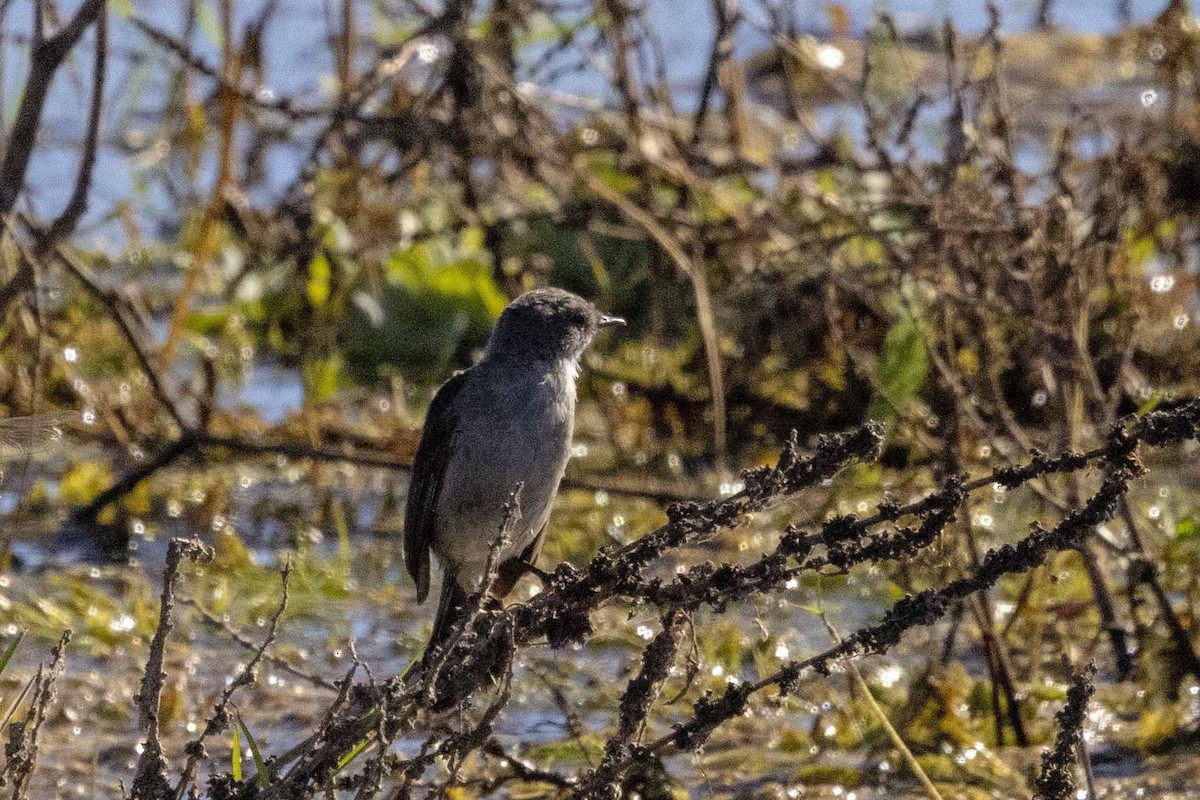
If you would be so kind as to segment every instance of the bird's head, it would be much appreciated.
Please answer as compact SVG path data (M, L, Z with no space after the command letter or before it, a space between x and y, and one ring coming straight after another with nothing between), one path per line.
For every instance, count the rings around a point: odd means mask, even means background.
M603 315L591 302L569 292L554 288L545 288L526 292L511 302L500 315L487 348L489 356L512 356L549 361L563 359L578 360L602 327L625 324L621 318Z

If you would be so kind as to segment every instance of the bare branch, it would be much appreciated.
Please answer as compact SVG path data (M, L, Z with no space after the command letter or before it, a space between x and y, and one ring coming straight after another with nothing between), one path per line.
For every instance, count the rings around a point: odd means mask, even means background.
M135 800L162 800L169 795L170 785L167 773L168 766L159 736L159 708L163 683L166 677L164 663L167 638L174 625L173 614L180 565L185 559L198 563L212 561L213 550L196 540L173 539L169 545L164 575L160 606L160 618L150 646L150 652L138 692L134 698L139 714L139 725L144 736L143 749L138 759L131 797Z
M0 165L0 219L8 219L23 185L28 164L34 148L46 99L57 70L88 27L100 16L106 0L84 0L75 14L54 36L46 38L42 32L43 12L40 2L35 4L35 33L30 55L30 69L16 118L9 134L3 161Z
M36 244L34 250L37 256L42 256L58 243L69 237L76 228L87 207L98 147L99 129L102 115L105 79L107 71L107 52L108 34L106 10L102 7L96 17L96 40L91 99L87 126L74 189L64 209Z

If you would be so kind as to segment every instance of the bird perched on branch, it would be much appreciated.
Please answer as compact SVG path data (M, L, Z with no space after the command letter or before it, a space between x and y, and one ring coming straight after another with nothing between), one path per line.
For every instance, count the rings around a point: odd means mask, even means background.
M441 595L425 660L445 642L464 612L468 597L480 588L492 549L506 523L505 505L519 485L519 515L508 518L508 542L498 551L498 571L490 587L491 596L504 598L523 575L532 571L543 543L551 507L569 458L581 356L601 328L625 322L603 314L585 299L557 288L529 291L511 302L501 313L480 362L443 383L431 403L415 459L406 510L403 537L406 568L416 583L418 601L423 602L430 591L430 553L436 556L443 570Z

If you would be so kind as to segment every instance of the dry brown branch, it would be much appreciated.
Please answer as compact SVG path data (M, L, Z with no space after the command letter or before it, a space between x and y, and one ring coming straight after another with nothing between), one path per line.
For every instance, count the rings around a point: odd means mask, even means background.
M614 304L624 289L600 239L637 249L640 273L694 310L652 308L648 337L669 348L685 338L684 388L627 385L655 410L679 411L682 440L711 426L718 461L740 444L733 420L763 418L773 442L793 427L812 432L848 428L886 408L889 462L932 471L937 489L922 500L781 530L778 545L739 563L705 563L666 575L679 548L701 545L880 449L883 426L821 441L814 458L802 459L794 437L774 468L748 471L745 491L716 502L675 504L666 526L578 568L560 566L538 598L505 610L486 606L483 592L431 670L352 684L359 662L338 685L306 678L339 694L314 734L268 763L269 789L214 775L214 797L301 799L322 791L366 797L471 786L492 792L521 779L593 797L617 792L635 760L701 744L759 692L784 691L844 659L882 651L950 613L974 613L990 670L998 742L1007 726L1024 740L1020 679L986 593L1005 575L1030 574L1013 619L1026 623L1042 592L1031 572L1054 551L1080 551L1119 674L1132 667L1119 600L1148 594L1186 669L1200 671L1186 620L1132 518L1126 494L1136 450L1196 436L1198 407L1173 401L1139 421L1119 421L1153 389L1180 394L1194 389L1189 346L1164 346L1140 311L1149 264L1187 265L1195 236L1193 173L1163 165L1194 144L1194 132L1093 124L1080 115L1052 119L1045 170L1022 167L1028 129L1009 100L1011 60L1001 46L998 10L980 37L960 37L948 24L927 48L915 47L881 14L861 42L845 41L845 68L828 71L807 52L787 3L710 2L716 33L694 112L677 113L657 36L636 2L594 0L598 21L566 26L529 71L514 50L537 13L556 21L558 6L499 0L485 8L469 0L416 10L417 32L365 64L351 0L329 6L327 25L338 81L337 100L326 109L244 88L246 74L264 89L252 27L235 51L230 0L225 0L223 64L214 68L188 43L134 19L147 38L214 85L221 112L218 179L208 195L195 259L176 304L167 362L221 224L253 255L225 298L235 304L239 281L282 263L297 311L280 323L304 340L287 353L303 362L330 354L339 310L320 310L304 296L304 274L317 252L334 262L336 293L381 290L380 261L395 251L372 235L401 209L436 198L449 221L429 224L404 246L480 234L498 284L511 291L542 279L543 243L509 234L543 224L575 242ZM701 700L674 733L655 729L658 692L692 617L771 595L788 581L897 562L900 586L931 585L823 654ZM665 620L615 713L604 760L577 775L516 765L476 780L463 768L473 751L501 757L490 730L505 706L513 655L544 640L555 646L587 642L599 609L617 604L652 606ZM117 323L149 381L156 402L124 438L158 454L117 481L75 519L85 522L157 471L191 454L213 459L270 455L406 470L385 443L315 430L309 443L211 432L212 391L193 421L174 396L169 371L153 363L130 304L100 286L55 246L56 258ZM1038 515L1062 514L1062 523L1000 548L954 523L991 485L1032 488ZM243 170L230 146L234 126L265 142L286 139L303 153L296 179L277 201L234 208L226 193L237 173L253 188L250 153ZM732 47L738 25L758 25L770 38L783 97L771 115L746 115L748 92ZM74 192L58 221L47 227L24 223L26 240L59 239L76 227L87 195L102 103L105 25L101 9L88 129ZM1167 14L1135 33L1168 39L1155 79L1170 87L1169 120L1185 122L1196 92L1185 85L1195 38ZM920 379L901 393L888 383L889 339L916 330ZM818 135L812 120L830 102L863 120L867 142ZM677 501L694 499L692 486L625 487L615 478L576 478L566 484ZM592 70L612 89L608 102L549 89L572 69ZM937 542L966 540L966 548L937 565L929 582L911 581L908 566ZM404 756L408 738L441 703L459 705L458 733L435 722ZM43 262L27 257L0 300L43 284ZM193 790L204 756L201 736L172 795ZM37 291L30 304L39 363L50 319ZM274 657L204 611L205 618L265 662ZM352 232L345 246L324 243L330 216ZM1096 530L1117 508L1129 543ZM1096 495L1077 478L1095 465L1106 471ZM1033 450L1028 462L982 474L992 451L1011 464ZM803 387L766 387L767 365ZM417 53L430 46L423 78L408 80ZM160 674L170 611L164 589L164 619L155 674ZM450 779L425 781L437 758L450 766ZM1185 305L1189 287L1153 301ZM1099 155L1085 156L1091 138L1111 141ZM41 4L33 51L45 46ZM39 117L25 99L17 125ZM1067 771L1071 755L1060 747L1054 761ZM691 337L698 328L702 352L693 359ZM678 697L694 697L690 674ZM1134 611L1139 638L1151 630Z
M144 18L135 14L128 19L137 28L152 42L174 54L190 69L216 82L222 91L233 94L244 104L278 113L296 122L327 117L332 113L332 109L322 106L306 105L292 98L270 96L243 88L237 81L229 79L223 70L211 65L183 41L168 33Z
M221 732L229 725L229 705L233 697L240 689L252 685L257 679L257 667L276 638L280 621L287 607L289 581L291 573L291 564L287 563L281 571L281 594L279 606L269 621L264 639L250 659L226 686L216 703L201 733L185 747L186 761L172 795L160 796L164 800L171 796L180 800L191 790L200 763L208 758L203 744L211 736Z
M234 136L240 104L237 94L224 87L239 84L242 71L242 54L235 49L234 40L232 0L222 0L222 49L224 81L219 95L221 111L219 161L210 201L203 217L196 247L182 287L175 300L169 330L159 358L160 364L167 368L172 362L176 345L181 334L192 296L216 246L219 223L230 192L237 185L234 170Z
M82 152L73 191L65 207L43 236L38 239L34 252L40 257L59 242L63 241L73 233L87 208L99 142L99 131L102 114L105 83L107 71L108 27L106 10L102 7L96 17L96 39L91 98Z
M714 308L703 265L690 258L676 239L659 224L652 216L589 172L581 170L576 174L593 194L611 204L633 224L643 229L668 255L690 282L696 306L698 322L703 338L713 410L713 430L714 454L719 465L724 465L727 447L725 391Z
M65 650L73 633L69 630L64 633L53 650L50 664L40 663L32 682L33 687L28 709L23 719L8 726L8 735L4 749L5 761L0 770L0 789L11 786L10 800L22 800L26 798L32 776L37 765L40 736L50 708L56 698L56 684L63 671L65 663Z
M126 299L117 292L101 286L77 261L61 247L54 247L53 254L66 271L109 313L134 355L156 398L178 428L182 431L189 428L174 398L170 392L165 378L154 365L143 337L130 321L139 317Z
M84 33L99 17L105 5L104 0L85 0L70 19L54 34L47 38L44 28L45 7L41 1L32 4L34 19L30 58L30 70L14 122L7 138L3 162L0 162L0 219L8 219L24 185L27 168L34 149L47 96L57 71Z
M173 613L181 563L186 559L198 564L212 560L213 550L197 540L175 539L169 544L160 603L160 615L139 689L134 699L139 715L139 726L144 736L143 748L137 763L131 794L132 800L164 800L170 796L171 788L167 772L168 766L159 735L159 709L163 683L166 677L164 663L167 638L174 625Z
M225 620L208 610L193 598L180 596L178 601L194 609L207 624L223 633L244 649L253 652L259 652L261 646L253 642ZM287 660L268 652L263 652L263 660L294 676L311 684L316 687L336 692L340 690L340 685L311 672L304 670Z
M1050 552L1073 548L1099 524L1113 516L1130 479L1141 470L1135 455L1139 443L1156 447L1200 434L1200 402L1173 411L1152 414L1131 425L1116 425L1105 444L1089 454L1068 454L1053 459L1039 454L1030 464L1006 469L987 477L1012 489L1053 470L1078 470L1097 458L1105 464L1105 476L1095 496L1050 531L1039 528L1020 542L988 552L968 576L901 601L879 623L851 633L837 646L815 656L790 664L756 682L730 686L722 697L701 700L694 709L694 719L650 743L643 752L658 753L670 747L691 748L698 746L723 722L741 713L751 695L774 685L792 692L804 671L826 672L837 659L881 652L893 646L913 627L931 624L962 599L993 585L1003 576L1026 571L1042 563ZM844 462L850 439L841 441L822 457L791 463L787 452L778 469L747 480L746 496L726 501L728 512L694 507L676 510L672 526L685 526L672 533L669 528L649 535L618 552L603 554L581 575L560 569L548 590L529 603L491 618L491 630L478 630L479 641L462 643L454 649L522 647L548 631L559 643L586 638L586 611L615 596L643 594L637 565L711 528L719 518L724 526L745 510L749 499L773 496L780 488L805 485L823 473L816 465L829 458L828 467ZM327 745L319 746L273 784L266 796L284 796L289 792L301 792L323 773L334 754L377 726L374 709L357 710L326 731ZM485 682L487 671L470 658L454 659L443 667L442 683L464 698ZM412 686L400 683L388 688L388 709L398 725L408 728L427 689L418 678ZM985 483L959 481L943 492L918 503L911 513L930 513L941 506L957 507L965 486L981 487ZM857 521L835 520L817 541L842 543ZM930 537L918 529L895 539L882 538L892 547L926 547ZM617 780L642 750L629 749L605 767ZM903 512L893 504L873 518L879 522L895 519ZM730 597L740 597L744 589L737 579L723 582ZM794 573L777 569L773 576L780 584ZM944 526L953 515L932 515ZM868 540L861 548L869 553L878 546ZM432 743L421 758L441 750ZM406 768L419 769L422 761L410 762ZM757 585L756 591L765 591L770 582ZM810 564L828 563L822 558Z
M606 742L604 759L571 794L572 798L603 798L611 796L611 787L619 782L623 764L631 760L646 758L649 754L642 750L640 740L651 713L651 708L668 676L685 629L686 615L678 610L670 610L663 617L663 629L643 651L640 672L630 681L621 701L617 731Z

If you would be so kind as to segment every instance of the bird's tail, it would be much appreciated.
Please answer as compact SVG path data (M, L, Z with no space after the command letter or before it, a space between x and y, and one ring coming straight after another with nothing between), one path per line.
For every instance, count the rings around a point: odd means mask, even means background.
M444 576L438 607L433 626L433 630L422 660L427 663L433 653L445 644L460 620L469 599L469 593L462 589L454 577L448 574Z

